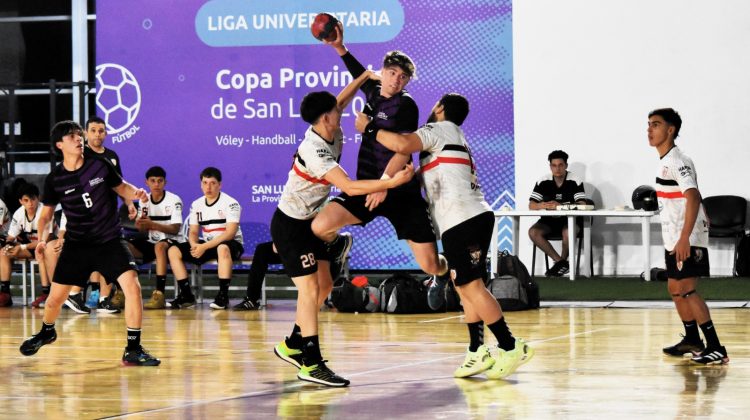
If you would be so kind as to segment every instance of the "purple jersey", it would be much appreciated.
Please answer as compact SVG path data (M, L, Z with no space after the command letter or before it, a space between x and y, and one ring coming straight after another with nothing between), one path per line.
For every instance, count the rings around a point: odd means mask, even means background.
M412 133L418 128L418 107L412 97L405 90L387 99L380 95L381 83L369 79L361 88L367 101L363 112L373 118L375 125L379 128L398 133ZM378 142L371 133L364 133L359 150L357 168L357 179L380 179L394 153ZM347 68L356 80L366 69L348 52L342 58ZM417 178L404 185L419 189Z
M121 228L119 220L117 205L117 194L112 190L124 181L109 160L97 157L86 157L84 161L82 167L74 171L68 171L59 163L46 178L44 186L44 193L42 201L45 206L55 206L60 203L67 218L67 228L65 236L67 240L97 244L104 243L121 236Z

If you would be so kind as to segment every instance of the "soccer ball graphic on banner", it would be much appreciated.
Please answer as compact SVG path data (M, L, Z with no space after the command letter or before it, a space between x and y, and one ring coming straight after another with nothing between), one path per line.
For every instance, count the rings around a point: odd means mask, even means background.
M96 80L97 84L96 99L96 105L106 123L108 134L117 134L128 128L134 121L138 114L141 103L141 92L137 81L131 72L123 66L112 63L106 63L96 66Z

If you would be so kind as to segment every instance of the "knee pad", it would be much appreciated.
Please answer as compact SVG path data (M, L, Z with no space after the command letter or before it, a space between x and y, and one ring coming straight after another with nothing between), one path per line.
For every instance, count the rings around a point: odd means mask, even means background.
M683 299L684 298L688 298L691 295L697 292L696 291L695 289L692 290L688 291L681 295Z

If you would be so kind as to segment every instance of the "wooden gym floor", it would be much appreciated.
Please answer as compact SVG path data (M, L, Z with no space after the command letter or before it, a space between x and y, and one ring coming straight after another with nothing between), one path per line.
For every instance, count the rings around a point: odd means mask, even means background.
M663 357L661 347L678 341L682 327L673 309L550 308L505 314L514 335L525 338L536 350L536 357L505 380L453 379L452 371L463 359L467 334L459 313L420 315L347 314L324 311L320 317L321 343L330 367L352 381L350 388L334 389L299 382L294 368L274 356L272 346L290 332L294 318L294 301L272 301L272 307L258 312L211 311L206 304L196 309L145 312L143 345L163 361L161 367L121 367L119 362L124 346L124 322L121 315L76 315L65 309L57 323L58 340L30 358L17 352L22 340L40 329L42 310L18 307L0 308L0 418L324 418L339 419L590 418L746 418L750 403L750 347L747 341L750 313L747 309L712 309L713 320L732 360L728 366L708 367L691 366L686 359Z

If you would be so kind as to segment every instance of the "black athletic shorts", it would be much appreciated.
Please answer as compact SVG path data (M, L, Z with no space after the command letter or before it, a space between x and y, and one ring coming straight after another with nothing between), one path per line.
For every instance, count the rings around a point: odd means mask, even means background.
M207 250L202 254L200 258L194 258L190 252L191 246L189 242L184 242L175 244L169 243L177 247L181 252L183 261L188 263L201 265L208 261L218 259L218 251L217 253L218 246ZM229 240L221 243L218 245L227 245L229 248L232 260L239 260L244 251L243 245L234 240ZM202 240L199 240L199 243L206 243Z
M126 241L141 253L142 257L142 261L145 263L154 261L156 259L155 250L155 243L150 242L147 238L140 236L133 236L125 239Z
M458 286L467 284L476 279L484 281L487 276L487 254L491 239L495 219L493 213L488 211L471 218L445 231L442 235L443 252L448 261L454 283Z
M277 208L272 218L271 225L271 236L287 275L294 278L316 273L318 267L317 259L325 260L329 259L324 242L315 236L311 228L312 219L306 220L301 220L290 217Z
M364 226L378 216L386 217L390 222L396 231L398 239L405 240L410 240L417 243L428 243L436 241L428 206L418 189L404 189L399 188L389 190L384 201L371 212L365 205L366 195L351 196L343 193L333 199L361 221L360 225Z
M548 227L549 231L548 235L554 237L561 237L563 229L566 229L568 225L567 226L568 217L559 217L543 216L534 224L540 224ZM583 217L576 217L576 223L579 229L583 226Z
M102 244L95 244L69 240L65 240L57 265L54 272L52 281L61 284L85 287L92 272L98 272L104 277L107 283L111 283L118 279L120 275L130 270L137 270L137 266L125 240L118 238Z
M690 256L683 263L681 271L678 269L675 254L670 254L670 251L665 250L665 260L668 279L669 278L678 280L686 278L701 277L706 277L710 275L709 254L707 248L699 247L691 247Z

